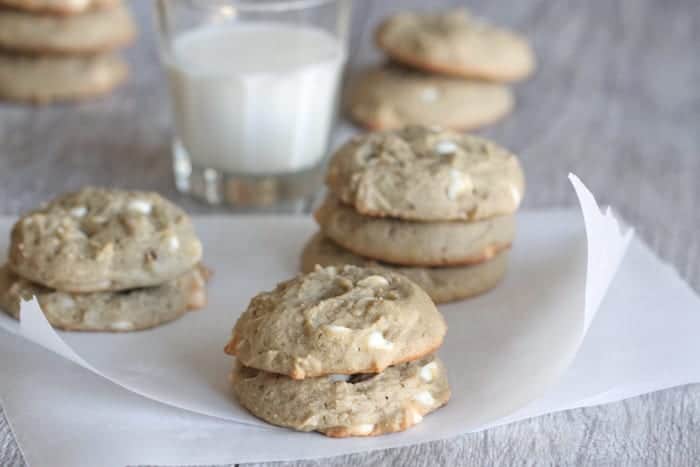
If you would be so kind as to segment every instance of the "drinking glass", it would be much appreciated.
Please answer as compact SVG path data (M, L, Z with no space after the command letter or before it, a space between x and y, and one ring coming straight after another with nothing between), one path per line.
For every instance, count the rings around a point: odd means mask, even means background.
M245 206L265 205L307 197L316 191L320 184L331 132L336 122L341 77L347 54L347 37L350 14L350 0L157 0L156 11L161 58L167 73L174 130L172 153L175 182L178 189L209 203Z

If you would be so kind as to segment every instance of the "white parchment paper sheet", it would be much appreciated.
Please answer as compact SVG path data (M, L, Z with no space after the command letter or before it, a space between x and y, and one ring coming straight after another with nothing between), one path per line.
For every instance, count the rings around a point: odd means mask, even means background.
M256 428L186 413L136 397L76 367L9 336L3 336L0 387L7 413L31 463L61 465L95 465L95 460L113 459L116 466L128 463L220 463L322 456L408 444L441 438L505 421L501 418L547 390L573 358L587 320L583 301L586 255L580 213L555 211L523 214L509 278L497 290L475 300L443 307L451 329L441 354L447 362L455 395L449 405L406 433L371 439L336 440L274 428ZM141 393L163 392L166 401L225 418L247 420L229 396L226 374L231 364L225 356L220 363L216 360L234 318L250 297L242 293L267 287L294 272L300 247L314 228L309 219L287 218L210 219L198 223L209 254L216 247L216 256L207 255L218 274L212 286L212 307L163 328L169 338L156 337L157 331L138 334L155 339L176 357L165 362L180 365L177 370L157 366L164 356L151 345L139 346L138 339L114 345L109 355L93 352L95 336L68 335L67 343L93 367ZM510 420L631 395L700 379L695 358L668 358L669 352L690 357L700 350L691 333L700 323L699 301L668 267L664 267L640 244L634 242L619 277L572 367L546 397L512 415ZM222 329L208 328L195 319L223 307ZM610 266L596 271L611 276L617 266L610 251L603 255ZM621 236L615 225L615 242L624 248L629 237ZM601 214L591 210L608 229L612 226ZM572 294L555 291L562 286L575 288ZM231 262L238 273L221 273ZM672 299L672 312L658 313ZM232 249L232 243L245 244L247 248ZM255 258L260 269L254 272L251 260ZM17 323L6 320L2 324L10 328ZM171 329L189 321L183 330ZM603 242L608 250L616 243Z
M632 234L622 235L613 216L602 216L593 198L577 179L573 179L584 210L585 227L576 213L559 222L546 213L525 213L519 216L518 234L507 278L495 291L474 299L442 307L448 323L448 336L439 353L446 364L453 393L449 410L439 412L435 422L468 429L503 417L538 396L558 378L571 361L625 251ZM205 247L205 262L215 270L208 307L167 325L137 333L57 333L49 326L35 301L23 307L19 334L139 394L190 411L247 424L264 425L234 401L227 378L233 360L222 352L232 326L252 295L296 273L299 252L313 230L308 220L300 217L286 220L283 228L277 219L238 218L202 218L197 225ZM0 324L13 331L16 322L3 314Z
M335 440L318 435L246 426L178 410L133 394L19 337L0 331L0 392L5 410L28 462L33 466L93 466L219 464L319 457L400 446L453 436L466 431L431 423L431 415L420 425L404 433L376 438ZM670 267L663 264L641 243L633 241L616 277L576 357L559 382L543 397L512 415L493 424L501 424L550 412L614 401L667 387L700 381L700 341L696 338L700 323L700 300ZM553 213L552 218L562 220L561 213ZM442 411L453 410L450 403Z

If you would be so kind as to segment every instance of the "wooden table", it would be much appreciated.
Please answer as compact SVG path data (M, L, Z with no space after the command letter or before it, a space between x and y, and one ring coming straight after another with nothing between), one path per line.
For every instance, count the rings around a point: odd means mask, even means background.
M521 155L529 184L524 208L569 206L575 201L565 175L570 171L577 173L601 200L614 206L663 259L671 262L695 290L700 290L700 184L700 4L697 0L553 1L469 1L474 12L522 31L533 41L540 63L535 78L516 86L517 106L511 117L484 132ZM139 41L127 54L132 66L131 80L112 97L76 106L64 105L37 109L11 105L0 105L0 214L17 214L62 191L90 184L158 190L197 214L213 210L178 194L173 187L169 154L169 121L164 84L153 39L148 1L134 6L143 30ZM296 462L283 465L391 465L414 466L453 465L700 465L700 384L667 390L604 406L568 411L452 439L412 447L345 456L316 462ZM370 43L372 25L388 12L429 2L356 0L351 67L379 58ZM0 411L0 466L20 466L24 463ZM431 1L430 5L450 4L458 1Z

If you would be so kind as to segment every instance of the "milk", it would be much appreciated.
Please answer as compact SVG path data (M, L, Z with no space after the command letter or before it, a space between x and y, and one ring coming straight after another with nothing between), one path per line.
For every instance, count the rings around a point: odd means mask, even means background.
M294 172L315 166L324 156L334 115L338 87L345 54L340 42L328 33L319 29L268 22L251 22L232 26L206 26L186 32L175 39L168 64L177 135L188 154L193 165L236 174L265 174Z

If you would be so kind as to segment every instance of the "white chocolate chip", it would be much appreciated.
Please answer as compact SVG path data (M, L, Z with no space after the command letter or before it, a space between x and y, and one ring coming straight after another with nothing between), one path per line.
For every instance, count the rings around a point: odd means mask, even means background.
M436 144L435 150L439 155L444 156L448 155L453 154L457 151L458 147L454 142L447 140L443 140Z
M57 295L57 306L62 309L64 310L74 308L75 304L74 300L70 297L66 295L60 294L61 295Z
M449 200L455 200L460 193L471 186L471 181L468 176L455 169L450 169L449 174L449 183L446 194Z
M123 331L131 330L134 328L134 324L132 322L128 321L118 321L111 324L110 328L114 330L118 330Z
M434 405L435 401L432 395L427 391L422 391L414 395L414 399L421 404L425 406L429 406Z
M408 425L411 426L419 423L422 421L423 417L419 412L412 408L409 408L405 413L406 420Z
M113 258L114 254L114 244L110 242L101 246L99 250L96 253L96 259L100 261L107 262Z
M374 429L374 425L372 424L357 424L359 425L351 426L349 430L351 434L356 435L369 435Z
M439 90L432 86L423 89L420 94L420 97L423 102L432 102L436 101L439 97Z
M510 186L511 195L514 201L514 205L519 205L521 200L521 196L520 192L516 187L512 186Z
M85 216L87 212L87 208L83 206L79 206L72 208L70 211L71 216L78 218L81 218Z
M179 249L180 245L179 239L175 236L169 236L168 241L168 246L171 251L176 251Z
M374 349L389 350L393 348L393 343L385 339L382 333L378 331L373 331L368 338L368 344L369 348Z
M335 266L330 266L324 267L318 264L316 264L314 268L314 272L324 274L333 277L337 274L337 270Z
M420 377L423 381L428 382L433 381L434 373L437 369L437 365L434 361L425 365L421 368L419 373Z
M357 282L357 285L361 287L367 287L372 288L385 287L389 285L388 280L381 276L377 275L372 275L364 278Z
M333 382L345 382L349 380L350 379L350 375L344 374L330 374L329 376L328 374L328 379Z
M151 210L152 210L152 206L150 202L143 200L137 199L132 201L128 205L128 209L129 211L146 215L150 214Z
M336 334L346 334L352 331L351 330L351 329L347 327L343 326L330 324L331 325L326 325L326 329L330 332Z

